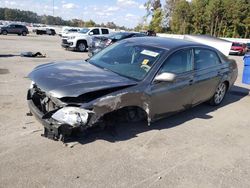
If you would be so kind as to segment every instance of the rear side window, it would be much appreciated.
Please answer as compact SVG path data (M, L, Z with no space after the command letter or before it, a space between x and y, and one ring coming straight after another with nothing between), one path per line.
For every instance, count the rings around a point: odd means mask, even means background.
M214 66L218 65L220 62L220 60L216 52L212 51L213 50L203 49L194 49L194 60L195 70L199 70L208 68Z
M188 49L186 50L182 50L175 53L168 58L164 63L160 71L160 73L168 72L178 74L186 72L193 70L192 55L192 50Z
M99 35L100 33L99 29L94 29L90 32L93 32L93 35Z
M103 35L104 34L109 34L109 30L107 29L101 29Z

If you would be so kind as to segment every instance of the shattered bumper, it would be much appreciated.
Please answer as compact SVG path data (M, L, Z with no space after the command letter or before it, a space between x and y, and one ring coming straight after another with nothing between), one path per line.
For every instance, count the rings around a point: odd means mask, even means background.
M92 112L81 108L75 107L61 107L53 109L48 111L44 110L48 104L49 103L42 103L38 104L38 100L34 101L33 97L36 95L35 91L32 95L32 89L28 91L27 99L28 101L28 106L32 115L34 115L37 120L44 126L44 132L42 136L55 140L59 140L63 141L67 138L71 136L73 131L75 130L79 131L80 130L82 131L88 128L90 121L90 120L93 116ZM78 124L73 124L71 123L75 120L73 119L64 119L64 116L65 117L63 113L68 110L72 111L72 109L76 109L80 111L82 111L86 114L84 122L82 116L76 117L81 120ZM44 98L40 98L40 101L43 101L47 99L45 96ZM73 117L71 116L70 115L66 117ZM43 110L39 109L42 108ZM82 112L78 113L81 114Z
M72 131L72 129L64 130L63 134L62 133L60 129L61 126L62 125L55 122L52 123L49 119L43 119L44 114L36 107L32 100L28 100L28 105L31 112L35 117L44 127L44 132L43 136L47 137L47 138L55 140L59 140L60 138L61 133L62 135L67 136L65 135L70 135Z

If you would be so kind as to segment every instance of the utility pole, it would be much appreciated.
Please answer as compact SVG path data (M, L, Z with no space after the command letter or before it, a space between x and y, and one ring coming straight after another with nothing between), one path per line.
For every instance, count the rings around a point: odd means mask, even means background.
M54 16L54 0L52 0L53 2L53 18Z

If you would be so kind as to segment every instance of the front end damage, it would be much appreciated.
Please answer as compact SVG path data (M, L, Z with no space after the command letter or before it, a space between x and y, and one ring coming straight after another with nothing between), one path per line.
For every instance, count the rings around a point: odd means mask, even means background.
M33 85L28 91L27 97L28 103L29 108L31 112L39 121L39 122L43 124L44 128L44 132L42 136L55 140L63 140L71 135L74 130L82 130L86 129L93 113L92 111L83 109L78 104L70 105L66 104L55 98L40 90L37 86Z
M148 105L150 105L144 101L148 101L146 97L140 93L134 93L122 92L107 94L92 101L85 102L87 103L72 100L75 102L64 102L64 100L58 99L43 91L34 84L28 91L27 97L29 108L31 112L36 118L39 122L43 124L44 128L44 133L41 135L50 139L64 141L71 136L73 132L82 132L95 125L101 122L102 123L108 119L109 122L113 122L113 119L117 118L117 116L124 116L127 121L141 120L147 118L149 124L151 120L150 120Z

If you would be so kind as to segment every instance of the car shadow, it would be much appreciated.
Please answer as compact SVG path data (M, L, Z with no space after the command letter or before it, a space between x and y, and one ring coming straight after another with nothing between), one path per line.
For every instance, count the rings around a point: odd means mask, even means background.
M247 96L249 92L249 90L245 88L237 86L233 86L222 103L222 104L216 107L213 107L205 103L197 106L193 108L179 113L170 117L162 119L154 123L153 122L151 126L147 126L146 122L130 123L117 123L114 127L102 130L97 128L93 128L88 130L84 135L80 135L71 137L67 142L78 142L81 144L85 144L93 142L96 140L105 140L109 142L114 142L128 140L135 137L139 134L143 132L154 130L158 130L169 129L181 125L186 122L195 118L206 119L210 119L214 117L208 114L220 108L236 102Z

